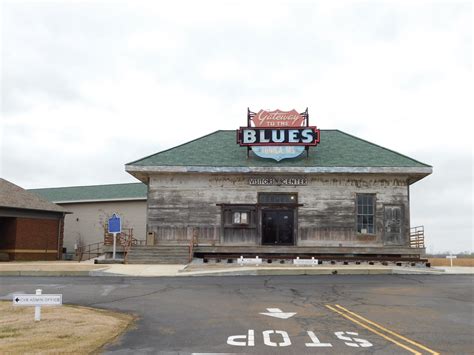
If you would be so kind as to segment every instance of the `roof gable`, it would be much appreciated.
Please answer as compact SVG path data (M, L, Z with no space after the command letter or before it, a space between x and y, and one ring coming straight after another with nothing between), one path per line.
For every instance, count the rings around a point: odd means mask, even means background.
M0 207L9 208L35 210L66 213L66 210L60 206L50 202L34 193L28 191L4 179L0 178Z

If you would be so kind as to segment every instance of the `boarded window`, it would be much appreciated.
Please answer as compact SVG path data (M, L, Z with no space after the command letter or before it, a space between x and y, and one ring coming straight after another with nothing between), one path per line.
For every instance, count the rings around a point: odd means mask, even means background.
M386 244L403 245L402 231L403 215L403 209L401 205L385 205L384 208L384 240Z
M375 234L375 227L374 229L375 222L375 195L369 194L357 194L356 200L357 216L357 233L366 234Z

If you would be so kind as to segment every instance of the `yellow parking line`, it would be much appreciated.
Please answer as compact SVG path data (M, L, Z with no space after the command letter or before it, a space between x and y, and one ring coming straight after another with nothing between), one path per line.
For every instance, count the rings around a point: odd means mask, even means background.
M425 346L405 337L395 332L385 328L379 324L375 322L369 320L337 304L335 306L352 315L353 316L358 318L386 332L403 340L424 350L434 355L439 355L439 353L435 351L430 349Z
M335 312L339 314L353 322L367 329L372 332L393 343L416 355L421 355L421 353L416 350L409 347L401 343L396 340L389 337L370 327L349 316L342 312L334 308L329 305L326 305L326 307Z

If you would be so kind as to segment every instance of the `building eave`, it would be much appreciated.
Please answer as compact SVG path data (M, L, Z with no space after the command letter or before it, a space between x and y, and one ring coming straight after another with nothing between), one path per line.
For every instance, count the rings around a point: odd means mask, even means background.
M411 183L419 180L431 174L433 170L432 167L224 167L202 166L148 166L126 165L125 170L143 182L147 184L147 175L151 173L197 173L220 174L238 174L247 173L264 174L262 173L287 174L295 173L304 174L393 174L413 176Z
M52 201L56 204L60 204L58 205L65 204L69 204L88 203L92 203L113 202L117 202L138 201L146 201L148 197L141 197L137 198L127 198L107 199L92 199L76 200Z

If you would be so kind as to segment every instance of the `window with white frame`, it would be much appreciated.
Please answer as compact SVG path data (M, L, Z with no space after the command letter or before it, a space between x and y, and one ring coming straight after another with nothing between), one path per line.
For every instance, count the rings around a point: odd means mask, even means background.
M247 212L238 211L233 213L233 224L249 224L249 213Z

